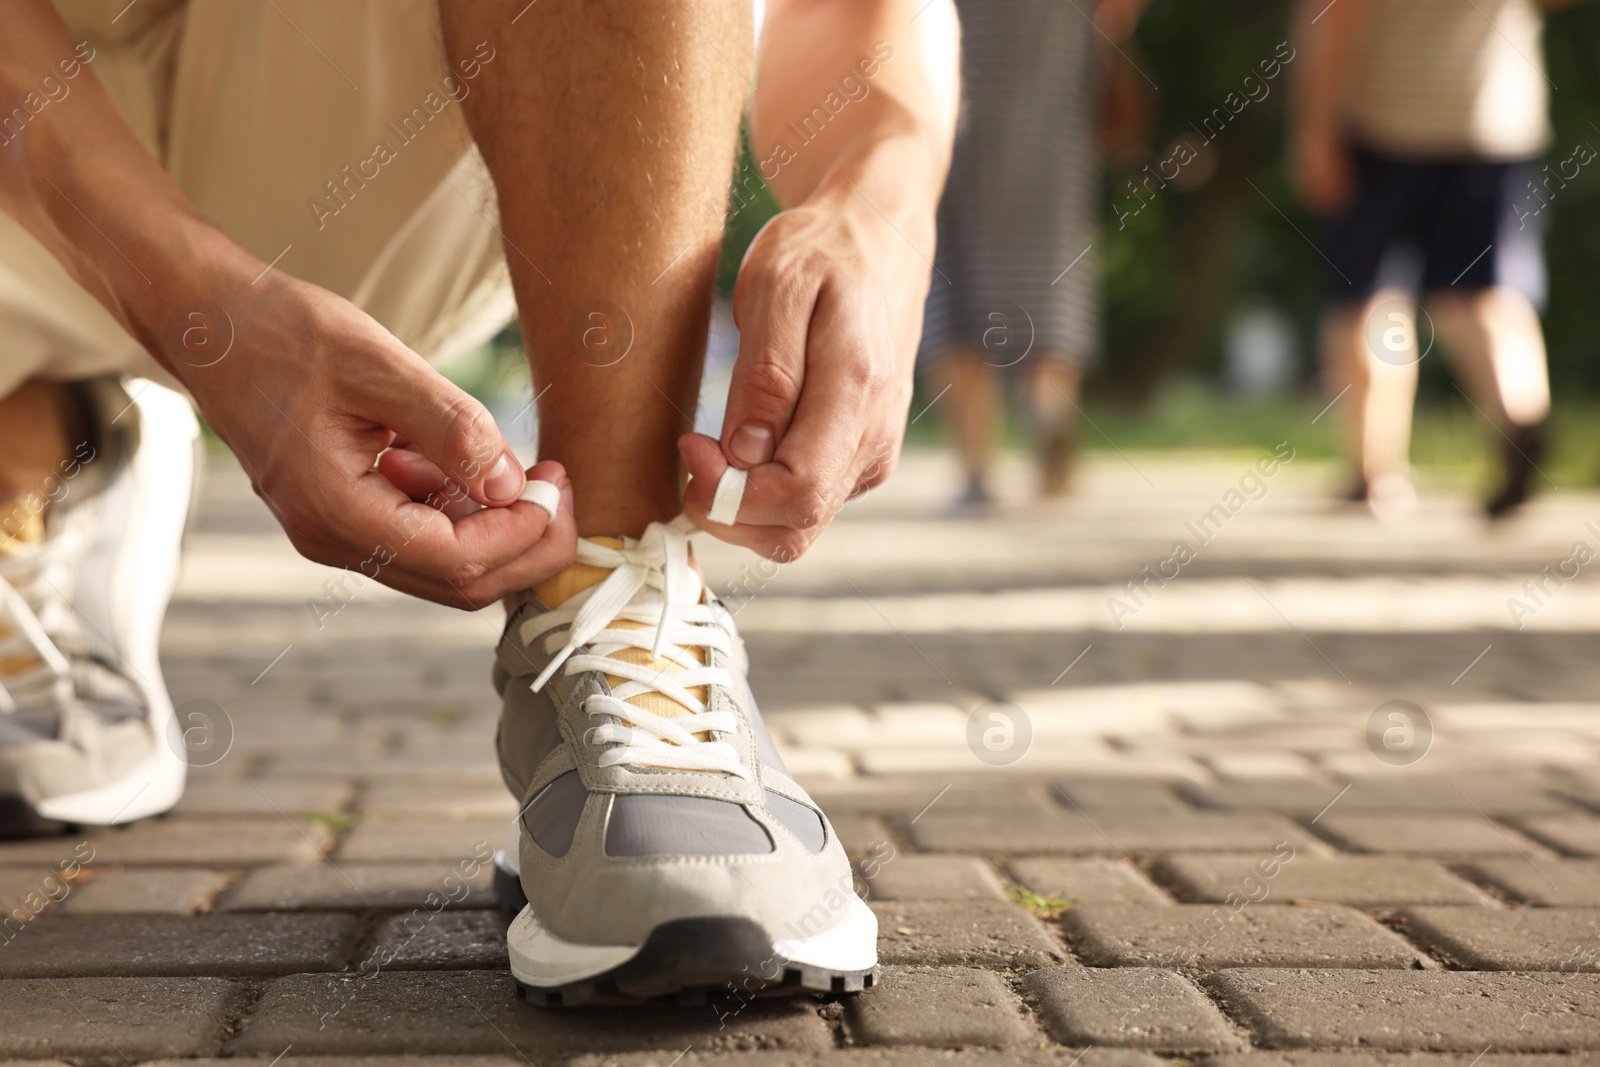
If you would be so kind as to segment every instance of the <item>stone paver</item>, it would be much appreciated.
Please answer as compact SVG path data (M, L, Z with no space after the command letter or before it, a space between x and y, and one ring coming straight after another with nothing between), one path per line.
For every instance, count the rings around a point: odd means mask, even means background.
M901 851L891 859L877 862L869 858L859 862L858 867L867 883L872 899L900 901L919 900L1007 900L1005 890L1000 881L986 864L974 858L936 855L919 855Z
M0 952L0 978L159 975L163 976L272 974L339 969L346 961L359 928L354 916L309 913L292 916L215 915L192 918L161 915L48 916L28 926Z
M172 817L142 822L129 827L89 831L83 839L92 850L92 863L102 865L204 866L231 866L276 862L305 864L319 862L336 837L331 829L314 821L267 817ZM53 863L74 853L67 842L48 838L8 844L0 849L0 863Z
M1347 855L1335 857L1297 856L1292 862L1280 865L1272 879L1263 878L1258 856L1247 853L1226 854L1184 854L1165 857L1157 867L1157 875L1188 901L1221 903L1233 898L1259 898L1264 890L1271 902L1318 901L1372 908L1390 907L1400 904L1487 904L1490 898L1434 861L1407 857Z
M0 980L0 1056L31 1060L57 1056L106 1063L170 1056L212 1055L220 1052L228 1027L242 997L235 985L221 978L98 978Z
M253 911L397 909L452 907L482 907L493 903L491 863L466 861L466 865L434 862L378 864L349 862L311 867L270 866L253 869L224 898L221 905L226 910Z
M1205 981L1229 1012L1252 1029L1259 1043L1269 1048L1366 1047L1376 1049L1481 1052L1490 1046L1502 1051L1600 1050L1600 1030L1593 1022L1600 1014L1600 976L1585 974L1514 974L1423 971L1246 969L1221 971Z
M1173 1053L1211 1052L1240 1048L1246 1044L1217 1009L1199 990L1173 972L1139 967L1100 968L1060 967L1032 972L1024 984L1037 1003L1047 1031L1063 1044L1143 1048Z
M1019 999L995 973L963 967L928 968L895 967L886 969L883 985L874 995L852 998L846 1006L846 1025L852 1040L861 1045L909 1045L935 1047L985 1046L1004 1047L1035 1045L1041 1040L1037 1031L1023 1016Z
M1520 858L1483 857L1462 862L1461 868L1465 874L1494 888L1515 900L1537 905L1568 907L1600 907L1600 859L1539 859L1531 861Z
M921 850L994 853L1134 854L1155 852L1258 849L1269 852L1281 842L1306 851L1325 851L1325 847L1288 820L1275 815L1196 812L1184 814L1152 810L1100 810L1087 815L1069 807L1060 811L1043 810L1002 824L984 814L936 810L921 818L909 831L911 839Z
M484 969L508 966L505 935L509 919L499 910L433 911L420 908L381 922L379 935L372 949L363 955L363 961L374 961L380 966L410 969Z
M435 861L445 865L489 855L506 840L509 818L480 818L464 820L412 820L390 819L357 825L342 841L335 856L336 861L367 862L404 862Z
M1097 858L1047 857L1018 857L1007 862L1007 869L1018 882L1046 898L1062 895L1079 903L1113 903L1166 904L1173 902L1168 895L1127 860Z
M1549 855L1549 851L1512 828L1476 814L1407 815L1343 814L1335 810L1317 822L1317 829L1338 845L1356 852L1448 856L1474 854Z
M228 873L202 868L131 868L100 873L76 886L61 905L61 913L75 915L102 914L149 914L188 915L207 910L231 880Z
M1531 834L1565 854L1576 856L1593 857L1600 856L1600 814L1573 814L1569 815L1531 817L1520 820L1519 824Z
M1018 906L984 901L890 901L871 904L879 920L879 959L886 964L958 965L1000 968L1032 968L1063 960L1068 953L1038 920Z
M1475 1053L1405 1053L1334 1051L1303 1051L1226 1053L1204 1057L1199 1061L1202 1067L1475 1067L1594 1067L1600 1063L1600 1054L1579 1052L1558 1054L1481 1052Z
M1511 910L1452 907L1413 907L1401 912L1407 935L1466 968L1476 970L1553 971L1600 971L1600 908L1526 908Z
M186 815L245 815L260 816L330 814L345 812L355 793L354 784L335 778L263 778L245 781L203 780L190 784L175 812Z
M1294 907L1243 902L1239 905L1086 905L1069 910L1062 920L1078 953L1089 963L1104 966L1146 965L1213 969L1235 967L1413 967L1420 954L1402 939L1359 912L1339 906Z
M537 1064L580 1053L694 1047L703 1052L746 1047L758 1041L765 1047L824 1051L834 1046L830 1029L813 1002L798 1000L731 1000L694 1009L644 1008L620 1012L535 1010L520 999L510 975L495 971L381 971L347 975L294 975L271 982L229 1050L238 1055L275 1055L291 1044L302 1055L457 1053L473 1052L504 1054L508 1045Z
M1344 783L1328 784L1307 779L1206 783L1185 783L1178 788L1183 795L1202 807L1230 810L1265 810L1314 817L1337 798L1335 810L1341 813L1359 812L1373 814L1418 813L1476 814L1480 810L1493 816L1503 816L1571 812L1574 805L1545 786L1532 783L1493 783L1475 779L1457 780L1409 777L1399 782L1361 782L1344 792Z

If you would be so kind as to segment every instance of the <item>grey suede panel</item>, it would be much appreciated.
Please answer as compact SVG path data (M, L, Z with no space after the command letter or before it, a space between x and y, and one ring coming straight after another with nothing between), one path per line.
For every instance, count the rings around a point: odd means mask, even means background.
M740 805L710 798L661 795L621 794L614 798L605 836L605 854L614 857L670 856L727 856L765 854L775 850L767 831Z
M561 775L548 784L529 804L523 816L523 822L534 842L548 854L558 857L565 856L570 849L575 832L589 794L576 770Z
M787 829L795 835L811 853L821 853L826 842L826 828L822 815L817 810L769 789L767 793L767 808L770 814Z

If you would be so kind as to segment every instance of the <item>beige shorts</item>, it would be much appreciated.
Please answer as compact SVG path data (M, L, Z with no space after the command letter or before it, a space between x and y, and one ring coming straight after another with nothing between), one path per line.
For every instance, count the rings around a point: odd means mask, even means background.
M88 68L105 84L134 131L197 206L243 247L278 269L347 297L425 358L442 359L486 340L512 317L514 306L498 230L492 185L466 130L460 102L498 58L486 44L463 56L445 56L433 0L55 0L75 37L94 49ZM68 381L121 370L176 384L48 252L12 220L0 214L0 397L31 376ZM45 106L70 108L72 81L65 81L67 94Z

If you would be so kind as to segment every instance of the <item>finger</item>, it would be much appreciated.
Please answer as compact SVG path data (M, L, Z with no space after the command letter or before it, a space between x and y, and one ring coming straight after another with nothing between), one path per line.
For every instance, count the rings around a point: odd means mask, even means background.
M506 507L483 508L455 522L435 508L412 500L375 469L354 480L320 480L297 498L295 513L285 515L285 528L293 532L295 547L315 561L346 568L374 558L385 571L461 588L470 587L489 574L517 560L537 544L552 521L547 511L536 503L520 500ZM567 488L566 475L558 463L536 466L537 475Z
M454 522L481 509L481 505L467 496L464 487L450 481L437 465L417 451L406 449L391 449L379 457L378 470L394 485L413 500L436 507Z
M762 270L742 274L735 290L734 312L739 334L739 349L732 374L720 444L726 457L743 470L770 460L788 428L805 381L807 333L817 297L813 288L782 285Z
M504 507L516 501L524 486L524 472L486 408L416 357L402 363L399 372L369 381L368 409L359 413L384 425L434 463L450 480L461 484L473 501L495 507Z

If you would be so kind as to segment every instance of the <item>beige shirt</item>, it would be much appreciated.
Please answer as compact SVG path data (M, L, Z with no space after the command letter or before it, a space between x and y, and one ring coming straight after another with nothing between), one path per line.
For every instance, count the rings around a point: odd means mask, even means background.
M1548 85L1542 59L1542 14L1532 0L1371 0L1350 74L1346 119L1350 129L1364 144L1376 150L1416 156L1516 159L1534 157L1547 149L1551 135L1548 119Z

